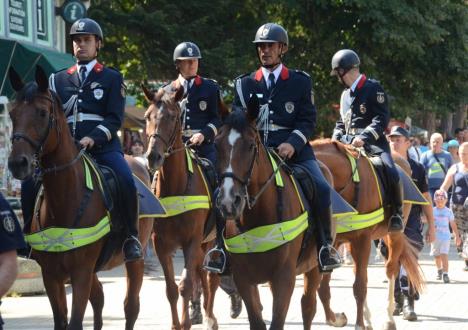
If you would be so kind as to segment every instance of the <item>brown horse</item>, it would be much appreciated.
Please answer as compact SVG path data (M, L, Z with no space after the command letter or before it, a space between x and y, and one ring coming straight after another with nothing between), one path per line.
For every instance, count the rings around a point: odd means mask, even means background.
M13 123L12 148L8 163L13 176L21 180L32 176L38 166L43 170L43 196L40 213L31 224L31 232L61 228L68 236L75 229L86 230L95 226L108 214L99 189L89 189L86 183L85 167L82 155L78 150L69 130L60 100L57 95L48 89L48 80L43 70L39 66L36 71L36 82L24 84L14 70L10 69L10 80L15 90L19 92L10 114ZM47 249L33 250L32 256L41 266L45 288L53 310L55 329L82 329L83 316L89 299L94 312L94 329L101 329L103 324L102 313L104 302L103 288L96 274L96 265L109 235L105 235L81 247L49 253ZM143 277L143 260L126 263L127 275L127 292L124 304L126 322L125 329L133 329L139 310L139 294ZM117 249L102 269L109 269L123 262L122 249ZM140 226L140 241L147 242L152 229L152 221L141 221ZM69 279L72 287L72 305L70 322L68 322L65 284ZM146 171L135 160L130 160L130 166L136 170L143 182L149 184L149 178ZM91 175L93 186L98 188L99 184L95 175ZM86 198L86 191L90 192Z
M215 142L218 150L218 170L220 174L220 189L216 204L227 221L225 242L228 250L235 283L246 305L251 329L266 329L262 316L262 309L257 284L269 282L273 297L273 316L270 329L283 329L297 274L304 273L304 293L301 301L304 329L309 329L316 310L316 292L321 278L317 263L316 242L312 239L306 239L307 215L298 197L293 179L287 174L279 161L275 166L262 143L255 123L259 110L258 98L252 97L249 102L247 111L234 111L227 118ZM282 187L278 187L279 174L283 183ZM288 225L293 223L297 226L292 228ZM296 225L298 219L301 219L300 225Z
M202 244L204 240L204 230L211 211L211 194L200 167L191 158L189 148L182 142L181 120L181 110L179 103L183 96L184 88L179 88L174 94L161 88L156 94L143 87L145 95L150 104L145 114L146 122L146 131L149 141L147 154L149 166L152 170L158 170L156 188L156 195L166 207L169 216L165 218L156 218L154 225L154 242L156 251L163 269L166 283L166 293L171 307L172 321L172 329L190 329L191 321L188 314L189 302L193 295L195 285L201 280L204 298L205 322L206 329L218 329L217 321L213 313L214 293L219 283L219 277L213 274L207 275L202 267L203 257L206 246ZM178 288L174 279L174 271L172 257L175 250L182 247L185 262L183 277ZM181 324L180 324L176 305L180 293L183 299ZM190 205L197 205L199 206L190 209Z
M354 262L355 279L353 290L357 306L356 329L371 329L370 314L366 301L367 289L367 269L371 248L372 240L383 237L388 248L388 259L385 265L389 284L386 329L395 329L395 323L392 315L394 308L394 281L398 273L401 263L405 268L411 285L420 292L424 283L423 276L416 257L416 252L403 232L388 232L388 221L391 211L388 206L384 208L384 220L367 228L336 234L336 246L349 241L351 248L351 252ZM379 196L379 189L377 180L373 174L370 162L351 147L338 142L327 140L316 140L311 143L318 159L326 164L333 174L334 182L334 187L342 196L345 200L352 204L357 200L356 208L360 214L368 214L378 209L382 206ZM324 306L327 323L334 326L345 326L347 317L342 313L334 314L330 307L330 274L325 274L319 289L319 296ZM348 154L355 158L360 179L359 183L353 182L353 170L346 154ZM410 173L409 164L402 158L394 159L406 172ZM404 203L404 214L406 220L411 205Z

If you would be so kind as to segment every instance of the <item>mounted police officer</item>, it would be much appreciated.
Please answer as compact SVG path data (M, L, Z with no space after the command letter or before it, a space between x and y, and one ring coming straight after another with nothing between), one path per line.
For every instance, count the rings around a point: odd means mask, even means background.
M312 138L316 122L316 110L312 100L312 81L308 74L299 70L290 70L281 62L288 49L288 36L286 30L280 25L273 23L268 23L261 26L258 30L253 41L261 66L257 71L235 78L235 92L234 107L245 109L250 96L256 94L259 99L261 106L259 117L257 123L263 143L268 147L276 148L279 155L293 164L302 165L314 181L317 190L313 216L317 234L319 255L319 264L322 271L329 271L341 265L340 257L332 247L330 187L321 173L313 151L308 141Z
M332 68L331 75L337 76L340 83L346 87L341 96L340 105L340 113L341 117L337 122L331 139L362 148L374 155L379 155L385 165L389 178L389 189L388 196L392 197L393 210L389 225L389 231L401 231L403 227L402 206L402 194L399 182L399 176L391 155L389 145L384 133L390 118L387 96L383 89L377 81L368 78L359 72L360 59L354 51L345 48L335 53L331 61Z
M191 144L199 156L209 159L213 165L216 165L216 151L213 143L216 135L221 124L218 105L220 97L220 91L217 83L213 80L201 77L198 73L199 61L202 57L199 47L194 42L181 42L175 49L173 55L174 62L179 74L178 78L167 86L174 90L180 86L184 87L184 98L181 103L182 119L183 140Z
M124 158L117 132L121 127L124 116L125 100L125 87L122 75L117 70L105 67L96 60L103 43L103 33L98 23L88 18L78 19L72 26L69 35L73 42L73 51L78 62L68 69L52 74L49 81L50 88L58 94L64 106L65 115L73 136L91 154L98 164L107 166L113 170L118 178L122 192L122 200L127 202L123 216L125 228L127 237L123 245L125 261L133 261L142 258L142 249L137 237L138 204L136 190L131 171Z

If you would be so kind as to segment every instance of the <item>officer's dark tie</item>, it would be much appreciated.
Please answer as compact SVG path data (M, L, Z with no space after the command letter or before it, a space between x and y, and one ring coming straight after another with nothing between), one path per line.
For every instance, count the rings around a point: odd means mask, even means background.
M269 88L268 89L270 95L271 95L273 88L274 90L275 84L275 77L274 73L271 72L268 77L269 84Z
M351 88L350 91L350 97L354 97L355 95L355 90L354 92Z
M83 84L86 78L86 72L87 70L86 65L82 65L81 67L80 65L80 83Z

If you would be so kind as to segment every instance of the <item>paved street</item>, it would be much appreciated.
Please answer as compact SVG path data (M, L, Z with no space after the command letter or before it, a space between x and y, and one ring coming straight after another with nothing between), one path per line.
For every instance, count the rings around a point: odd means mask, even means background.
M428 283L426 292L415 306L419 319L415 322L402 321L401 317L396 317L397 329L468 329L468 273L462 270L464 263L456 254L453 245L450 260L450 272L451 284L445 284L435 280L435 269L427 247L423 252L421 263ZM5 330L30 330L53 329L53 324L49 303L45 295L38 296L4 298L1 308L5 323ZM165 285L161 270L153 276L147 276L144 282L141 297L142 305L139 319L136 324L136 329L170 329L170 310L165 295ZM100 277L104 286L106 301L104 308L104 329L124 329L124 321L122 304L124 296L125 284L123 269L119 268L110 272L101 272ZM355 301L352 294L352 285L353 277L352 266L345 266L334 272L332 283L332 305L336 312L345 312L349 318L347 328L354 328L355 314ZM384 277L384 270L381 262L371 264L369 268L368 302L371 310L374 329L381 329L386 303L386 285L383 281ZM248 321L245 309L235 321L229 318L229 297L219 289L216 299L215 312L221 329L248 329ZM293 295L285 329L302 329L300 302L303 282L301 275L297 278L296 289ZM264 317L267 322L271 319L271 296L267 286L261 286L260 291L264 308ZM325 323L323 310L320 304L313 325L315 329L329 328ZM85 320L85 329L92 329L92 310L88 304ZM177 273L181 273L182 261L181 257L175 257ZM193 329L202 329L202 326L194 326ZM70 290L68 290L68 300L70 305Z

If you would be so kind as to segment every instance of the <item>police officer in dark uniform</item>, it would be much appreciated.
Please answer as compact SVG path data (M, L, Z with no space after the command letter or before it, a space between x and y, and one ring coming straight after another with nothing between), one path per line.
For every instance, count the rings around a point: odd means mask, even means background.
M409 132L403 128L398 126L393 126L388 136L391 150L409 162L411 169L411 176L416 186L429 202L429 205L412 205L404 231L405 235L409 238L413 246L420 252L424 248L423 226L421 216L424 212L428 226L426 233L426 242L431 243L435 237L435 230L431 199L425 167L408 156L408 150L411 145ZM398 315L403 312L403 319L411 321L417 320L417 315L414 310L414 306L415 300L419 299L419 294L412 289L409 285L405 269L401 267L399 275L395 281L395 309L393 315Z
M315 183L317 191L312 215L316 228L319 251L319 263L321 271L329 271L341 265L341 259L332 246L333 241L331 233L331 212L330 187L320 170L312 148L308 142L312 138L316 124L316 110L312 100L312 80L308 74L299 70L290 70L281 62L288 49L288 36L286 30L280 25L273 23L268 23L261 26L256 33L254 43L256 51L261 66L257 71L235 78L235 98L233 104L234 108L245 108L250 96L256 94L259 99L261 107L257 123L263 143L268 147L272 147L276 149L279 155L292 164L299 164L306 168Z
M202 57L199 47L194 42L181 42L175 49L173 55L173 59L179 74L178 78L165 87L174 90L182 86L184 89L184 99L181 101L183 140L191 144L199 156L209 159L214 166L216 165L216 151L213 143L221 123L218 106L220 95L220 91L217 83L213 80L201 77L198 73L199 61Z
M401 231L403 227L402 206L402 194L399 182L399 176L391 155L389 145L384 133L390 118L386 94L378 82L367 77L359 71L360 61L358 55L353 51L346 48L337 52L332 59L332 68L331 75L337 76L339 81L346 87L341 96L340 105L340 112L341 118L337 121L332 138L357 147L362 147L371 154L380 156L386 167L389 178L389 190L388 195L392 198L393 213L390 219L389 231Z
M17 254L16 250L25 248L26 246L21 229L16 216L10 205L0 192L0 298L6 294L16 278L17 272ZM0 330L3 330L3 322L0 314Z
M131 171L124 158L121 145L117 133L121 126L124 117L125 97L125 87L122 75L117 70L105 67L96 60L103 41L103 33L98 23L88 17L76 21L72 26L69 34L73 42L74 55L77 59L77 63L68 69L52 74L49 81L50 88L58 94L63 104L69 126L74 137L93 157L100 164L111 168L118 178L122 193L122 200L127 202L123 216L127 237L123 245L125 261L133 261L142 258L142 249L137 237L138 204L136 190Z

